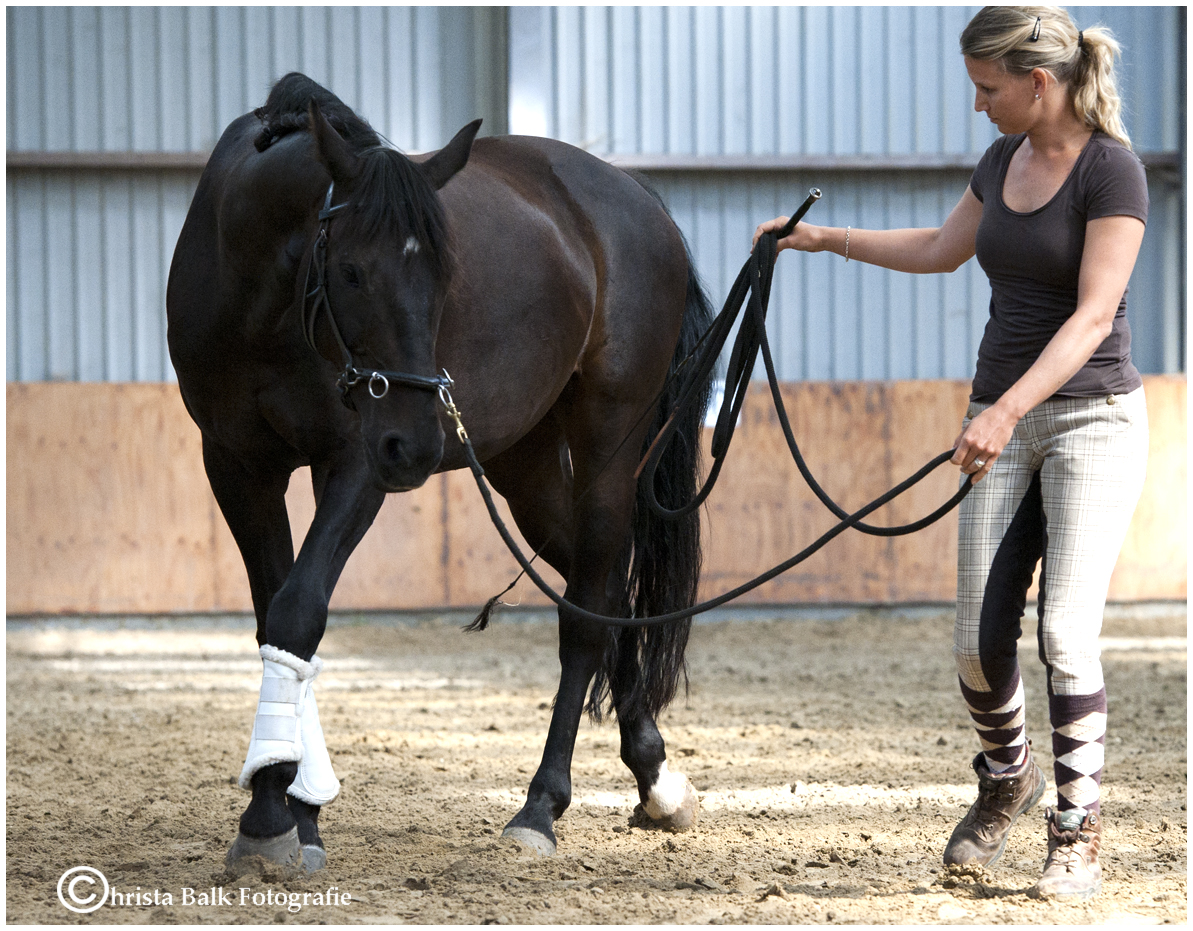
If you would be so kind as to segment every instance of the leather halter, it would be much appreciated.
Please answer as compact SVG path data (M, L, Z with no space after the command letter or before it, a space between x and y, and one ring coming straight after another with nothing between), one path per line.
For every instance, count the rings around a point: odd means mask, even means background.
M336 322L327 293L326 262L329 223L335 214L344 209L348 204L331 205L334 189L334 181L328 188L323 207L318 214L320 227L312 249L312 257L308 267L301 310L304 337L308 345L317 351L315 340L315 328L320 312L325 311L333 335L340 349L344 367L336 381L345 405L354 410L355 406L349 397L349 390L362 382L367 382L368 394L376 400L385 397L392 383L423 390L439 391L441 399L454 383L445 370L441 376L425 376L399 372L357 368ZM312 288L312 272L314 276L314 283Z

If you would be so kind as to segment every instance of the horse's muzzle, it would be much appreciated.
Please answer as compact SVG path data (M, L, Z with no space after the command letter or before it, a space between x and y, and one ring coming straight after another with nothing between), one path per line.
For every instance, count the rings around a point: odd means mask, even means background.
M396 430L387 431L371 442L365 441L369 462L376 485L387 493L408 491L420 487L437 469L442 458L444 447L444 434L437 424L435 430L412 433Z

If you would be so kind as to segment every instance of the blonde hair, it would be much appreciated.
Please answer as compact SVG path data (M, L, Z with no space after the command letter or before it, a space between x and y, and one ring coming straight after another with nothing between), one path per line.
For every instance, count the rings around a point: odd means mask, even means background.
M1067 11L1058 7L1025 7L987 6L976 14L959 37L963 56L982 61L1001 61L1007 72L1016 75L1028 74L1037 67L1046 70L1060 83L1068 87L1077 117L1092 129L1098 129L1130 148L1131 144L1121 119L1121 103L1114 76L1114 58L1120 54L1120 46L1108 28L1095 26L1080 32Z

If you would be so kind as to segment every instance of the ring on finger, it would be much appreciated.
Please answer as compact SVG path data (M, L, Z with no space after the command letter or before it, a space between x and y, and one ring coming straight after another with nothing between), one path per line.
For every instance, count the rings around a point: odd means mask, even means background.
M979 468L979 469L985 467L986 463L985 460L979 459L974 459L973 464Z

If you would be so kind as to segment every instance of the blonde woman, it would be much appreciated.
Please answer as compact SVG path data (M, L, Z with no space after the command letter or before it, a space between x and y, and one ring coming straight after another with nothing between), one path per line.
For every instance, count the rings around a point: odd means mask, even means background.
M973 763L979 782L978 798L946 843L944 862L992 865L1002 855L1012 823L1041 799L1047 784L1024 732L1024 696L1016 654L1020 624L1034 568L1042 560L1039 599L1039 655L1046 668L1058 805L1045 813L1048 853L1036 895L1086 899L1101 888L1099 853L1103 831L1099 795L1105 745L1106 696L1097 646L1108 582L1142 486L1147 456L1147 418L1140 376L1131 362L1125 295L1148 217L1145 175L1122 126L1112 69L1118 46L1107 29L1078 30L1065 10L1048 7L987 7L975 16L960 37L965 66L976 90L975 110L986 113L1003 135L986 151L960 201L939 229L868 230L800 225L778 247L833 252L853 260L913 273L952 272L975 254L991 282L990 318L980 345L969 410L952 459L976 484L960 511L957 621L954 648L961 688L983 747ZM783 225L784 217L760 225L754 237Z

